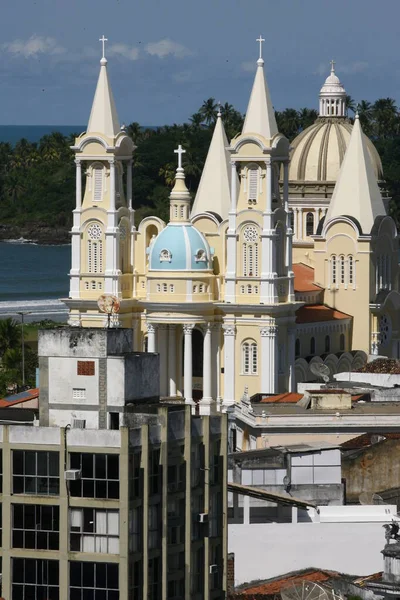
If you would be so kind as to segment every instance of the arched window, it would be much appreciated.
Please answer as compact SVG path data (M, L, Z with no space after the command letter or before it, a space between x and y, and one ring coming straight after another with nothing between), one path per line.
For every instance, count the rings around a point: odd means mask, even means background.
M285 248L284 229L281 223L278 223L275 231L277 236L276 241L276 267L278 276L282 276L285 275Z
M354 259L352 255L348 256L348 282L349 284L353 284L354 282Z
M251 340L246 340L242 345L242 373L246 375L253 375L257 374L258 370L258 354L257 345L255 341Z
M340 283L343 284L345 283L345 260L343 255L342 254L339 258L340 272Z
M198 262L207 262L207 255L205 250L203 249L198 249L196 252L195 257L195 261Z
M306 216L306 236L312 236L314 233L314 215L312 212L308 212Z
M301 342L299 338L297 338L295 344L295 356L296 358L300 357L301 351Z
M243 262L243 276L248 277L257 277L259 272L258 259L258 242L259 236L257 227L253 225L249 225L244 229L243 234L242 256Z
M171 262L172 258L172 253L167 249L162 249L160 252L160 257L159 255L160 262Z
M248 169L248 201L252 204L256 204L258 195L259 175L259 169L255 167Z
M345 349L345 336L342 332L342 334L340 334L340 342L339 347L340 351L344 351Z
M289 210L289 228L293 230L292 231L294 230L294 214L293 210Z
M310 341L310 353L311 355L315 355L316 351L316 344L315 339L313 336Z
M336 257L337 256L333 255L331 257L331 283L336 285L337 281L336 262Z
M100 165L96 165L93 169L93 202L101 202L103 199L103 180L104 168Z
M174 217L178 217L178 206L176 205L175 204L173 208L174 212Z
M95 274L103 272L103 256L102 227L97 223L91 223L87 230L88 237L87 256L87 272Z
M330 337L331 336L327 335L325 337L325 351L326 353L330 352Z

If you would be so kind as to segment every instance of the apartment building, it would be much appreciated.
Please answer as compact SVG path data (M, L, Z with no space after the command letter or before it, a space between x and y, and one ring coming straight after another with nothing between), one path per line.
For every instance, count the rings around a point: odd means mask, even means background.
M212 411L207 416L195 416L191 407L175 401L160 403L158 399L158 355L133 353L125 330L66 329L42 332L39 342L40 366L39 426L0 425L1 475L2 597L17 600L116 600L127 598L136 600L219 599L225 597L227 539L226 509L227 437L226 415Z

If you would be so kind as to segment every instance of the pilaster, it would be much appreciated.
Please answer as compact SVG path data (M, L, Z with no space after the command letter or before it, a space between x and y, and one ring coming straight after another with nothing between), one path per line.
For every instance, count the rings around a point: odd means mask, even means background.
M236 330L235 324L226 322L222 327L224 336L224 384L223 401L224 405L232 405L235 401L235 352Z
M271 323L260 326L261 346L261 393L270 393L272 394L277 392L277 363L278 353L277 340L278 330L275 324Z

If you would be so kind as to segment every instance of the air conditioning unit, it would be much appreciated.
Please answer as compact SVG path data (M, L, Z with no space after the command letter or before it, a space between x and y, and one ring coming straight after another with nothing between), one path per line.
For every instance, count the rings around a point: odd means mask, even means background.
M208 513L199 513L198 516L198 522L201 523L208 523L208 519L209 517Z
M214 574L218 572L218 565L216 564L212 564L211 566L210 564L209 570L210 574Z
M65 471L65 480L70 481L76 481L81 479L81 470L77 469L71 469Z
M72 428L85 429L86 421L87 420L79 419L74 419L76 418L72 419Z

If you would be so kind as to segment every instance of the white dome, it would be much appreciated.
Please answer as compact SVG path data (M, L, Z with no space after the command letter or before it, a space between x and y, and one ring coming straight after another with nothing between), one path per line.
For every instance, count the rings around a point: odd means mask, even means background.
M289 180L291 184L309 183L314 185L318 182L328 182L332 184L336 182L339 172L350 138L353 127L347 118L331 117L319 117L316 122L297 136L291 144L292 149L289 170ZM378 152L370 140L365 135L365 140L377 180L382 180L382 165Z
M346 116L346 91L336 74L334 68L334 60L331 63L331 74L326 78L325 82L320 91L319 98L319 115L325 117L342 117Z

